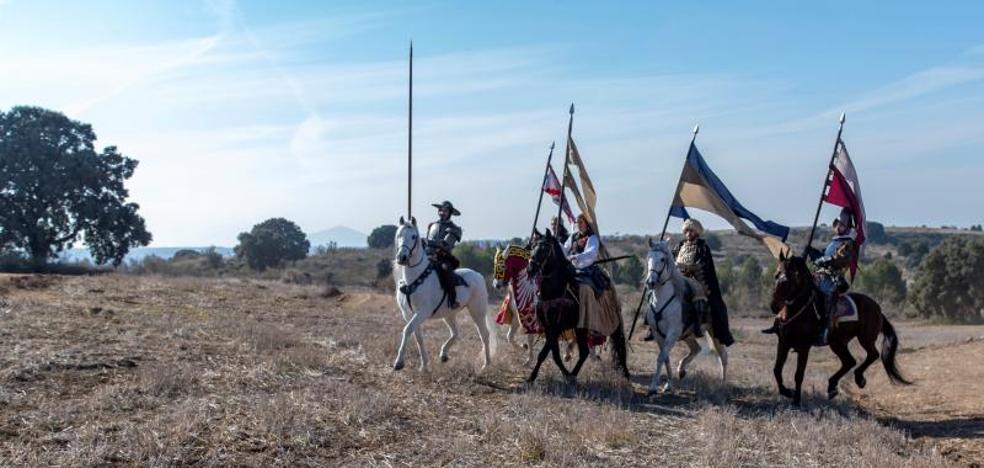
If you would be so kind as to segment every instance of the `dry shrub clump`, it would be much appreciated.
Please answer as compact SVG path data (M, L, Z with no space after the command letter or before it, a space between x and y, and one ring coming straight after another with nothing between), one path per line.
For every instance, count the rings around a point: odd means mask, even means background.
M819 409L811 411L781 410L771 413L741 415L732 407L706 407L697 414L701 451L698 459L701 465L712 467L757 466L817 466L920 467L949 466L938 453L914 448L903 433L882 426L870 418L844 416L832 410Z

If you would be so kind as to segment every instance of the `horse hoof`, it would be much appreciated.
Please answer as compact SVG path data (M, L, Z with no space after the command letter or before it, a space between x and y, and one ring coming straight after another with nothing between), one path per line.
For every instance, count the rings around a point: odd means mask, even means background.
M856 375L856 376L855 380L858 387L863 389L866 385L866 378L862 375Z
M680 370L679 373L679 377L681 380L684 379L687 373L685 370Z
M521 345L521 348L525 350L530 348L529 347L529 346L525 343Z
M650 397L655 396L659 394L659 391L656 389L649 389L649 391L647 393L647 397Z
M795 397L792 403L792 406L799 408L801 407L801 400Z
M441 355L443 356L440 356L440 362L444 363L448 361L449 359L449 357L445 355Z
M828 389L827 396L829 400L833 400L839 393L838 389L836 388L831 388L833 389Z
M779 390L780 395L787 398L794 398L794 394L791 390L784 388L783 388Z
M403 362L396 362L393 367L394 371L398 371L403 369L405 365Z

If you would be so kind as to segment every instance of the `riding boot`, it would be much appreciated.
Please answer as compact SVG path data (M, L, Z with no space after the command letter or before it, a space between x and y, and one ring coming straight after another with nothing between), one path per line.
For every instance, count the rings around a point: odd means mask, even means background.
M779 321L778 319L775 319L773 323L769 328L761 330L761 333L766 334L778 334L779 330L780 330Z
M651 341L655 340L655 337L652 331L651 327L647 327L647 333L643 339L641 340L646 341Z
M460 306L456 299L456 290L451 271L448 270L448 265L442 263L438 269L438 273L439 281L447 296L447 303L449 308L454 309L458 309Z
M833 296L831 296L826 299L826 303L820 309L822 312L819 318L819 330L814 345L817 346L827 346L829 341L830 324L832 315L832 309L835 303Z

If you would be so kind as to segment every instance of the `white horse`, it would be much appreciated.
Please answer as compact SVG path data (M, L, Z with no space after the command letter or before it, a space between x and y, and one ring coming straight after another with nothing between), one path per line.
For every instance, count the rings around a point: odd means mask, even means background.
M687 283L690 282L692 288L704 289L698 283L685 277L676 267L674 259L665 241L655 242L649 240L650 249L647 260L646 283L651 292L647 316L652 333L659 345L660 349L656 367L649 388L649 395L659 392L661 372L665 364L667 380L661 390L670 391L672 379L669 356L674 345L681 340L689 346L689 354L678 365L677 371L681 379L685 377L687 365L699 354L701 348L691 328L684 325L683 318L683 303ZM709 345L718 356L720 362L722 382L726 380L728 359L726 347L722 345L711 334L706 324L702 324Z
M450 332L450 337L441 347L440 358L443 363L449 359L449 349L459 336L455 318L461 307L455 310L448 307L447 296L441 288L435 269L425 252L425 243L419 234L415 218L408 223L401 217L395 237L397 290L396 300L406 324L403 330L394 369L401 370L405 364L407 341L412 333L414 337L421 357L420 370L428 371L428 362L420 326L427 319L443 319ZM495 335L489 333L491 320L487 312L488 304L488 293L485 280L481 274L470 269L460 268L455 271L467 284L456 288L458 302L467 308L482 340L483 370L489 365Z

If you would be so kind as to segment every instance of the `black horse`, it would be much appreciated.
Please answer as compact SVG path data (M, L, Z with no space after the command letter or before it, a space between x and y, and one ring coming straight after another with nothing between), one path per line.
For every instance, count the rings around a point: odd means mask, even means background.
M527 267L530 277L535 278L538 284L538 291L535 306L536 317L544 329L544 343L528 381L531 385L535 380L541 366L548 354L552 354L554 360L564 377L573 382L589 354L588 339L589 330L585 328L578 328L580 309L577 292L579 286L575 276L576 271L571 262L567 260L557 239L548 228L543 235L536 231L533 240L531 258ZM580 357L573 368L569 373L560 355L559 339L563 331L574 329ZM626 342L621 323L610 337L615 360L615 366L625 377L629 378L626 360Z
M774 375L781 395L793 399L793 404L799 406L801 398L801 387L810 351L820 328L819 308L825 305L804 258L796 256L787 257L781 253L776 273L776 280L771 309L779 314L779 338L774 371ZM849 293L857 306L858 321L839 324L831 330L829 337L830 348L841 361L841 368L829 378L827 392L829 399L837 396L839 380L858 363L848 351L848 343L856 337L867 354L866 358L854 371L856 384L861 388L866 386L865 370L880 357L889 379L894 384L911 384L898 369L896 358L899 342L896 332L875 301L866 295L855 293ZM797 351L797 365L795 375L795 391L789 389L783 384L782 371L790 349ZM879 332L883 335L881 351L875 345Z

